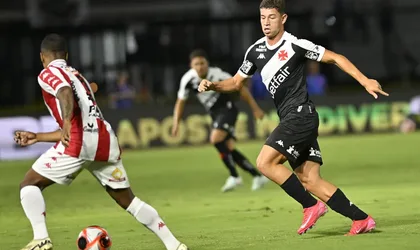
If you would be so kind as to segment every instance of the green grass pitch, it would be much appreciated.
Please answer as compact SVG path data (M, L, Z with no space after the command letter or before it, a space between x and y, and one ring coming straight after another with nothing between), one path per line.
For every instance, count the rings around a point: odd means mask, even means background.
M373 135L321 138L320 143L325 164L322 168L323 177L338 185L354 203L372 215L377 221L377 229L374 233L352 237L342 236L350 229L351 221L331 211L319 221L315 228L302 236L296 234L302 218L302 208L273 183L268 184L265 189L254 192L250 192L251 178L242 173L246 184L233 192L223 194L219 191L227 176L227 172L222 165L215 150L209 146L125 152L123 157L133 189L137 196L154 206L177 237L193 250L229 249L233 250L256 249L266 250L289 249L333 250L376 249L386 250L405 249L418 249L420 242L418 234L420 230L420 134L407 135ZM99 224L108 230L113 240L113 250L154 250L165 249L157 237L140 225L127 213L118 207L87 172L83 172L70 187L52 186L44 192L47 204L47 221L51 237L57 250L77 250L75 243L77 235L83 227L93 224ZM0 226L0 249L21 249L32 237L31 228L20 206L18 185L32 161L0 162ZM263 142L238 143L239 148L254 162Z

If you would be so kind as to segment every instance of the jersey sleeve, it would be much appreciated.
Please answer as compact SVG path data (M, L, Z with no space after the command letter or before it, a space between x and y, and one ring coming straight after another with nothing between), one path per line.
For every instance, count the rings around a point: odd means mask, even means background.
M177 95L178 99L185 100L187 100L189 96L190 89L187 88L187 86L191 79L189 76L189 75L187 72L181 79L179 89Z
M249 78L252 77L255 72L256 72L257 68L255 64L251 50L254 46L255 45L253 45L249 47L245 55L244 60L241 66L238 71L238 74L245 78Z
M324 55L326 49L323 47L319 45L314 44L314 43L308 40L303 39L299 39L293 43L299 48L297 49L301 50L303 56L307 59L315 61L321 61Z
M51 94L55 96L60 88L64 87L71 87L70 83L66 80L65 76L61 73L59 69L55 69L55 68L50 67L45 69L39 74L38 78L38 82L42 89Z

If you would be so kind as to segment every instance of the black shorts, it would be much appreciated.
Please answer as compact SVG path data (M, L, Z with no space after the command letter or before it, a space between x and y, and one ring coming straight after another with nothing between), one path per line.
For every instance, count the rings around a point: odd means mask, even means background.
M226 131L228 134L226 140L231 138L236 139L235 136L235 126L237 119L238 115L238 111L236 107L232 106L234 107L228 108L223 108L219 109L216 111L211 112L212 122L212 128L215 129L220 129Z
M265 144L275 149L285 156L293 170L297 168L306 161L312 161L320 164L321 166L323 164L320 147L317 140L318 134L319 118L314 106L312 105L303 105L299 112L294 112L288 115L274 130L267 139Z

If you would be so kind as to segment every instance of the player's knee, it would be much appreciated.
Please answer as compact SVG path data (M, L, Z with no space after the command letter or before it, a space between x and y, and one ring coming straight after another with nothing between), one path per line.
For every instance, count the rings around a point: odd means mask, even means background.
M106 189L109 194L119 206L120 206L124 209L126 209L128 208L135 197L131 189L130 188L118 189L112 189L111 187L107 186Z
M224 142L225 138L216 134L217 135L213 134L210 137L210 143L214 145Z
M268 170L273 165L272 162L269 161L260 155L257 158L256 162L256 166L259 171L263 174L265 174Z
M42 190L47 187L51 183L47 183L45 178L39 175L35 175L28 172L25 176L23 180L20 182L19 187L21 189L27 186L36 186L40 188Z
M312 192L316 189L318 185L317 184L320 179L320 177L319 176L305 175L298 175L299 178L302 184L305 188L307 190L310 192Z

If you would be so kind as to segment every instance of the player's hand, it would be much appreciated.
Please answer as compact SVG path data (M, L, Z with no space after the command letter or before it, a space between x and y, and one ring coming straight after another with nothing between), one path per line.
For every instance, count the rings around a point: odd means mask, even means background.
M63 126L61 132L61 143L66 147L68 147L70 142L70 140L71 122L69 121L64 121Z
M207 91L212 90L213 84L212 82L205 79L201 81L199 86L198 88L198 92L203 92Z
M365 88L368 93L371 94L376 100L378 97L378 93L385 96L389 96L389 94L383 91L382 88L382 87L376 80L372 79L368 79L364 81L363 80L362 84Z
M259 120L263 119L265 115L263 110L260 108L256 108L258 109L253 110L253 114L255 118L255 119Z
M23 147L25 147L34 144L38 142L36 133L25 131L16 131L14 137L15 142L19 145Z
M176 137L178 134L179 129L179 125L178 124L174 124L172 127L171 133L172 137Z

